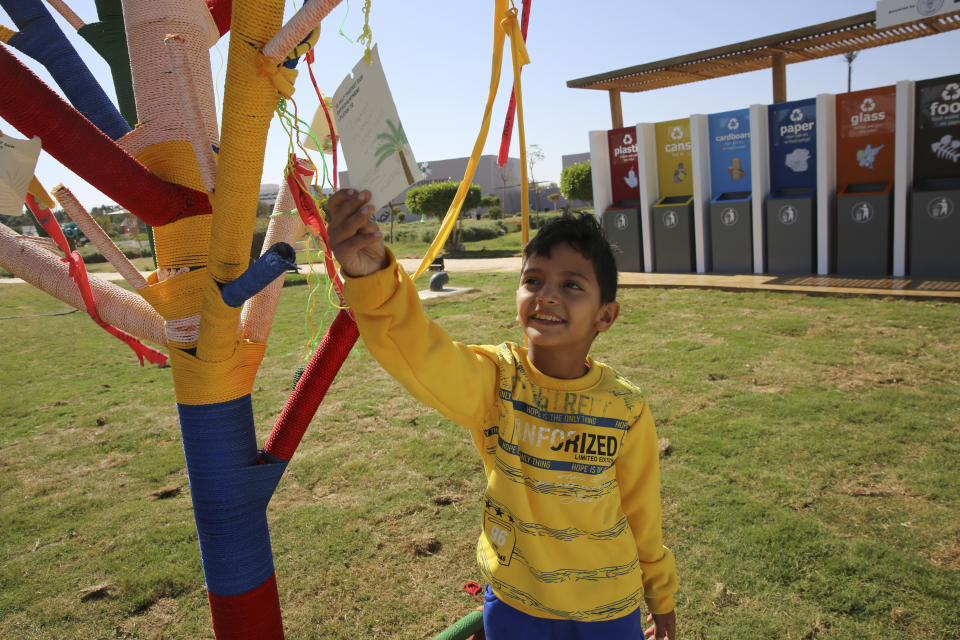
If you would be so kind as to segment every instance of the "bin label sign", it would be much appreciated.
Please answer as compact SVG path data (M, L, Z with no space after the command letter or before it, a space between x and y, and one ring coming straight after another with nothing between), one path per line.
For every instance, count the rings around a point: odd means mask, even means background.
M785 205L779 209L777 217L781 224L790 226L798 220L798 211L793 205Z
M662 222L664 227L668 229L674 228L678 225L679 219L677 213L673 210L667 210L662 215Z
M720 212L720 220L723 225L728 227L736 225L738 221L739 217L737 210L733 208L727 208Z
M608 130L608 138L609 160L611 177L612 197L614 202L629 200L640 200L639 181L638 149L635 126Z
M629 224L626 214L622 213L618 213L615 218L614 222L616 230L621 231L625 230Z
M945 196L934 197L928 204L927 209L928 215L935 220L942 220L950 217L953 212L954 208L953 200Z
M871 204L867 202L857 202L851 209L851 217L853 221L859 224L864 224L870 222L874 216L874 210Z
M690 135L689 119L679 119L655 124L655 133L657 152L659 191L661 197L685 195L689 195L693 193L691 164L692 160L692 143Z
M814 98L797 101L770 105L768 112L770 143L770 167L771 187L773 191L785 188L815 187L816 181L816 103Z
M714 198L725 192L740 191L749 191L751 179L750 132L749 109L742 109L709 115L708 122L710 142L710 160L711 193Z
M836 95L837 117L837 172L838 182L841 187L851 183L888 182L893 181L894 169L895 118L896 94L893 86Z
M914 181L934 178L955 178L960 176L960 74L917 82L915 87L916 107L914 167Z

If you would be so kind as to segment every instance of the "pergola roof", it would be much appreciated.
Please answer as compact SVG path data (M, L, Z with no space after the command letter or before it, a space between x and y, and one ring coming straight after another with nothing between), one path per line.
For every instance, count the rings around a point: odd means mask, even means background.
M922 20L880 28L876 28L876 12L869 12L846 18L765 37L645 64L625 68L567 81L567 87L575 88L605 90L613 92L639 92L768 68L779 69L782 75L783 65L841 54L913 39L960 28L960 12L949 13Z

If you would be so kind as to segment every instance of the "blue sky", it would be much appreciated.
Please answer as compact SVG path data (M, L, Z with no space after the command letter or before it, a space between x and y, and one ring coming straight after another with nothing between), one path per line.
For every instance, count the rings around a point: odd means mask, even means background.
M570 0L533 0L528 39L531 62L522 75L527 144L539 144L546 158L533 169L537 179L559 181L562 155L588 151L588 131L611 128L607 92L567 89L567 80L790 30L874 10L875 0L810 0L790 3L773 0L675 0L671 2L616 0L589 3ZM371 27L400 116L418 162L468 156L477 137L489 85L494 2L406 2L372 0ZM772 101L771 72L767 70L648 92L622 95L624 123L667 121L694 113L713 113ZM853 90L960 73L960 30L864 51L854 64ZM338 34L339 24L351 39L361 32L363 19L360 0L342 3L323 24L314 69L321 89L330 96L362 55L362 48ZM787 66L787 100L846 91L846 62L839 56ZM111 201L43 153L36 173L48 189L61 182L72 189L86 208ZM265 154L263 182L280 182L287 144L275 118ZM109 71L96 54L55 12L51 12L112 97ZM512 76L506 62L485 153L496 154ZM294 97L301 113L312 115L318 104L305 66L297 79ZM213 75L221 88L225 75L227 37L211 53ZM96 21L93 0L66 0L84 21ZM42 79L55 86L40 64L14 51ZM0 9L0 24L14 29L11 19ZM0 129L10 136L18 133L0 118ZM519 155L515 132L510 155Z

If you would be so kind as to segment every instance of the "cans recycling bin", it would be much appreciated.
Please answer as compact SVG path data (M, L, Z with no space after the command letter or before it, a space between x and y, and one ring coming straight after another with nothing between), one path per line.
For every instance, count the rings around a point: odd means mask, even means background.
M888 182L848 184L838 193L836 221L836 273L846 275L889 275L892 271L892 183Z
M643 251L641 226L640 205L639 201L630 200L620 201L607 208L601 215L601 225L608 240L613 246L618 271L625 272L643 272Z
M775 274L807 274L814 273L816 269L816 222L815 189L811 187L791 187L777 190L769 196L765 206L765 241L767 261L767 272Z
M917 184L911 197L909 228L908 270L911 275L947 277L960 277L960 210L960 178L954 179L929 179Z
M695 269L694 229L693 220L693 196L687 195L663 197L651 206L654 265L654 270L658 272L675 273L692 273Z
M747 191L721 193L710 202L710 228L713 271L717 273L740 273L747 274L753 272L752 207L751 192Z

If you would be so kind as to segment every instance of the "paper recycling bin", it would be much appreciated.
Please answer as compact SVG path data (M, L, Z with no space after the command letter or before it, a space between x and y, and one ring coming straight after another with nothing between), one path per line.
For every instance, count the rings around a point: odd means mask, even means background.
M711 201L710 212L711 245L714 273L737 273L748 274L753 272L752 207L751 191L723 192Z
M960 277L960 213L957 208L960 203L960 178L952 179L928 179L916 185L911 197L911 211L909 229L908 268L910 275L948 277Z
M776 190L768 198L765 208L765 232L767 263L767 272L774 274L808 274L816 272L816 224L815 189L811 187L789 187Z
M655 271L670 273L692 273L695 269L694 229L693 220L693 196L689 195L665 196L651 206L651 214L653 219L652 232Z
M613 246L618 271L625 272L643 272L643 251L639 200L619 201L606 209L601 216L601 224L608 240Z
M892 271L892 182L848 184L837 195L836 234L836 273L848 275L889 275Z

